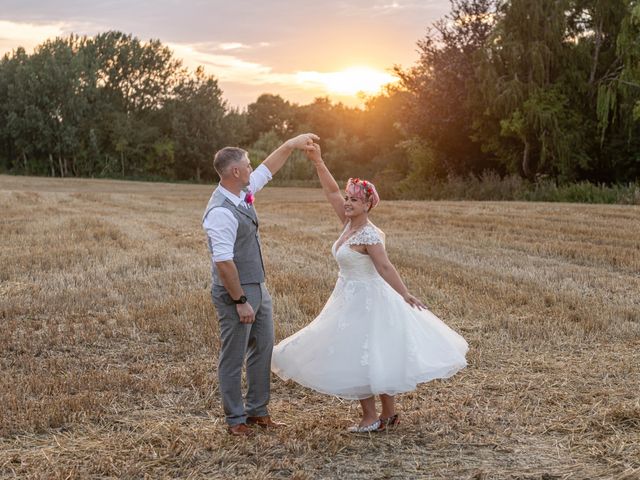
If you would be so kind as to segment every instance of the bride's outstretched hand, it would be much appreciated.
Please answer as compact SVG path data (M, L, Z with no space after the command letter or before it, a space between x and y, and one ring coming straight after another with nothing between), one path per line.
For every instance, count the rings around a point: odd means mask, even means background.
M418 310L426 310L427 306L417 298L411 294L410 293L406 293L403 297L406 302L412 307L414 308L418 308Z
M321 152L320 145L316 143L312 143L309 147L305 152L306 155L308 159L312 161L314 164L322 162Z

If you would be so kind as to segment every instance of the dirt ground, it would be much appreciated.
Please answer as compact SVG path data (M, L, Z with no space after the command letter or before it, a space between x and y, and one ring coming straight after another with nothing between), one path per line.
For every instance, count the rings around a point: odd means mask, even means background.
M344 432L359 416L358 403L339 400L273 378L271 414L289 427L239 440L226 434L217 386L216 363L219 346L217 322L210 298L210 262L200 221L212 186L0 176L0 478L322 478L367 479L417 478L522 479L639 479L640 467L640 206L491 202L435 202L383 201L370 217L387 235L388 254L412 291L427 303L432 311L469 341L468 367L449 380L431 382L398 398L402 424L394 432L356 436ZM336 282L337 268L329 249L341 229L318 189L268 187L256 196L269 288L273 296L277 341L303 327L318 314Z

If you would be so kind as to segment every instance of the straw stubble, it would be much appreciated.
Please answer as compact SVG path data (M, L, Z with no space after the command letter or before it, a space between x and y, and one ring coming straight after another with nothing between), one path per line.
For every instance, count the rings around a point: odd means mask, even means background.
M0 477L65 478L109 477L120 478L470 478L640 478L640 242L639 207L487 202L383 202L371 217L387 234L388 253L412 291L428 304L431 310L470 342L469 367L449 380L430 383L398 398L403 423L394 433L350 437L343 430L359 417L357 403L331 398L274 378L270 413L290 427L241 441L226 434L216 381L218 330L210 296L209 260L199 219L212 187L71 179L58 180L0 176L0 316L4 325L0 332ZM278 341L303 327L320 311L334 285L337 269L329 249L340 229L318 189L268 188L256 198Z

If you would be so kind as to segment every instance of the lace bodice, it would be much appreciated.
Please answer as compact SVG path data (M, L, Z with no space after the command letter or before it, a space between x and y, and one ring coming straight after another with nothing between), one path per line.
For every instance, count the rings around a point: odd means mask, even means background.
M367 224L353 236L346 240L345 244L350 245L372 245L380 243L384 243L381 233L376 227L371 224Z
M370 280L374 278L381 278L377 272L373 263L369 255L361 253L351 248L351 245L372 245L380 243L384 245L384 233L370 223L366 225L356 233L347 239L342 241L344 234L350 226L348 222L342 233L333 245L332 252L340 268L340 276L346 279L353 280ZM341 240L342 242L338 247L338 244Z

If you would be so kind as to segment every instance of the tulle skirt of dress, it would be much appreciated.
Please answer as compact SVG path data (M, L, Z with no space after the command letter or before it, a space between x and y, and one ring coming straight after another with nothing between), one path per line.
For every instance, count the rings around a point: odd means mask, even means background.
M281 342L273 350L272 371L285 380L291 379L302 385L322 393L334 395L347 399L362 399L379 394L393 395L414 390L417 384L440 378L448 378L467 365L465 358L468 346L465 340L429 311L414 309L380 277L363 281L348 281L340 276L333 292L320 314L307 326Z

